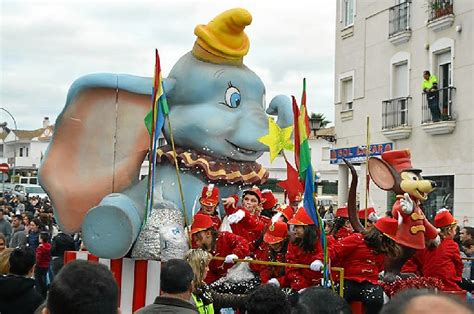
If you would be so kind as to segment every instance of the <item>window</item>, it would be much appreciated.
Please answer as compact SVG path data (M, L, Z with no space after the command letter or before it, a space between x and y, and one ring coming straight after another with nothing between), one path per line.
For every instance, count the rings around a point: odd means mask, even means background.
M168 143L166 143L166 139L164 137L160 137L158 140L158 147L164 146Z
M322 151L321 153L323 162L324 161L330 160L330 147L322 147Z
M20 147L19 150L19 157L23 157L23 147Z
M0 146L0 157L4 157L4 146L2 143Z
M342 80L341 85L342 83L341 94L342 92L341 99L343 107L343 110L352 110L353 100L353 81L351 76L350 78Z
M342 0L342 20L344 27L347 27L353 25L354 21L354 14L355 0Z
M29 148L27 147L25 148L26 152L25 157L28 157L29 155Z
M453 209L454 191L454 175L449 175L445 176L440 176L424 177L424 179L431 180L436 182L436 189L428 194L428 198L423 204L423 208L426 215L431 222L438 210L442 208L446 205L450 208Z

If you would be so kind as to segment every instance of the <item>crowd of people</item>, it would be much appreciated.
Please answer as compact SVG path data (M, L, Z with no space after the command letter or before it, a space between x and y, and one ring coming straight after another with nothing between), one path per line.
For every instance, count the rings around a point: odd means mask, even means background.
M323 271L326 264L321 238L323 234L301 205L301 191L287 191L288 204L280 204L271 191L253 187L243 192L241 198L236 195L223 197L216 186L208 185L203 188L200 200L201 208L195 215L188 231L192 248L183 259L166 262L161 274L161 296L137 313L158 313L163 309L176 307L181 309L173 313L216 313L223 309L233 309L245 313L350 313L349 303L362 302L366 313L397 313L388 304L380 280L386 256L396 257L402 254L396 237L398 221L390 217L378 217L373 208L359 210L359 218L367 226L363 233L354 232L349 219L348 209L342 206L336 210L320 208L320 214L324 222L330 266L344 268L344 286L339 288L339 275L335 271L331 275L333 280L332 289L322 288ZM79 307L81 302L54 299L54 297L79 297L59 291L87 281L87 276L104 277L104 285L114 285L109 273L85 262L70 263L62 272L64 251L81 249L80 236L60 232L54 220L51 204L48 199L28 198L22 199L6 193L0 201L0 276L0 313L31 313L43 303L43 313L74 313L62 310L66 303ZM427 249L417 251L404 266L403 272L415 276L438 278L442 282L441 291L472 291L474 274L471 261L461 257L470 257L474 250L474 228L466 226L459 228L455 219L448 210L441 210L434 219L434 226L440 229L441 243L428 243ZM257 278L243 290L221 290L218 284L239 259L247 259L248 270ZM87 301L89 305L81 313L111 313L117 310L114 288L107 297L108 303ZM468 306L451 299L443 299L446 304L469 310ZM225 213L218 213L219 202L223 205ZM334 293L343 287L343 298ZM253 263L252 260L283 263ZM79 278L79 270L90 274ZM90 297L104 297L100 291ZM15 284L16 289L1 289ZM330 306L333 310L325 312L324 307ZM308 267L293 267L294 263ZM71 275L64 275L70 267Z

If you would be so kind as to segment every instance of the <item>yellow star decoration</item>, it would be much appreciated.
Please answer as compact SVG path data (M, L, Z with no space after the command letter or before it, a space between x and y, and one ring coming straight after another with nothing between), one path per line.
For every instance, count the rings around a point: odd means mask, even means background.
M270 147L270 161L273 162L273 161L282 149L293 150L294 146L291 139L291 135L293 130L293 126L291 126L281 129L275 122L272 118L269 118L269 133L264 136L259 138L258 141Z

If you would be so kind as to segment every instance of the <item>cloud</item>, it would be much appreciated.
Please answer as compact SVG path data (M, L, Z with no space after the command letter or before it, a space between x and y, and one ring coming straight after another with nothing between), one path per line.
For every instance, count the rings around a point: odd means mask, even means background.
M236 5L231 0L213 1L181 1L154 1L3 1L1 5L1 60L0 97L1 105L15 116L19 128L32 129L40 127L44 115L55 120L63 108L68 89L74 80L85 74L101 72L124 73L142 76L152 76L154 59L153 50L158 47L161 56L163 72L167 74L178 59L192 48L195 38L193 31L196 24L205 24L217 14ZM240 1L238 5L252 12L253 22L246 30L251 40L250 51L244 62L260 76L267 86L267 104L274 95L283 94L300 96L303 76L308 80L308 103L311 111L322 112L332 121L334 114L333 104L335 5L332 0L323 4L307 0L297 0L285 2Z

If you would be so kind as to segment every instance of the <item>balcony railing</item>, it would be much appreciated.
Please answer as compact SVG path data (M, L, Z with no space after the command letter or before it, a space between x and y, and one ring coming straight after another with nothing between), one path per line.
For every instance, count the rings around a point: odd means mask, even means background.
M446 87L438 90L434 92L428 93L423 92L422 99L422 124L439 122L440 121L449 121L453 120L452 112L455 87Z
M398 33L410 30L410 0L405 2L401 3L390 8L389 9L389 38L395 35Z
M455 0L431 0L429 3L429 17L428 22L439 18L448 15L453 14L453 1Z
M408 107L411 102L411 97L400 97L402 98L397 98L383 101L382 116L382 130L392 129L403 126L408 126Z

